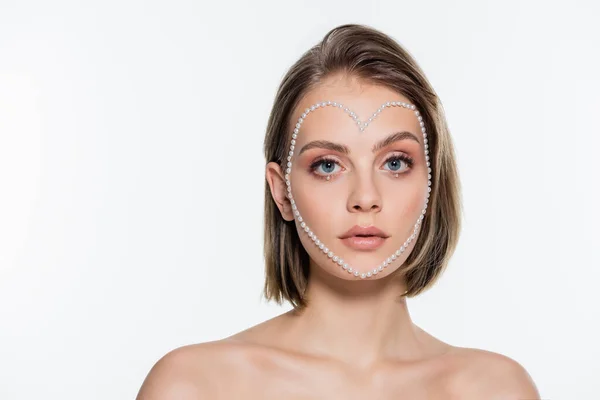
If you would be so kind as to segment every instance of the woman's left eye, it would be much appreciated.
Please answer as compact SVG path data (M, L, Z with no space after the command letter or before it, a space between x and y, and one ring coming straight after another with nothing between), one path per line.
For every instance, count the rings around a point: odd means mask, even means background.
M387 159L385 163L386 165L390 163L392 163L389 165L393 165L392 169L389 170L392 172L397 173L400 169L400 164L402 163L407 165L407 169L413 168L412 167L414 163L411 157L409 157L405 155L396 155Z

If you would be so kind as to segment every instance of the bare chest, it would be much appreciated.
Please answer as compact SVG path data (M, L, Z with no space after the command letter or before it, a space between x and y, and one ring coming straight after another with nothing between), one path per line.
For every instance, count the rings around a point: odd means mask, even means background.
M422 399L432 400L439 399L449 400L453 398L446 385L446 377L432 370L415 368L409 369L388 370L367 375L356 372L318 366L311 367L298 365L291 368L280 367L279 369L263 368L243 369L231 374L213 377L214 398L223 399L235 399L242 398L252 400L286 399L290 400L337 399L343 400L364 399L382 400L403 399L417 400Z
M271 379L260 382L259 380L253 387L238 388L234 396L227 398L238 398L242 396L247 399L264 399L315 400L319 399L360 400L368 399L387 400L407 399L414 400L431 400L440 399L447 400L453 397L441 387L434 385L425 385L414 383L395 384L387 386L360 386L351 382L333 383L322 383L314 384L304 381L273 382Z

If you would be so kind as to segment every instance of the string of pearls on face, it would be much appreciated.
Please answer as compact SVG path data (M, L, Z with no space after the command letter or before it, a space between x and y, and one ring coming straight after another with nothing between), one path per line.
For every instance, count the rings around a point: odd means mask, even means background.
M295 219L299 222L302 229L319 249L328 256L330 260L338 265L346 272L362 279L370 278L376 275L389 265L401 255L415 237L426 212L431 190L431 171L428 148L428 142L425 125L419 112L414 105L407 103L398 101L394 101L383 103L371 117L366 122L362 123L355 113L348 108L339 103L330 101L325 102L317 103L307 108L297 121L292 136L289 152L287 158L287 165L285 177L287 188L287 196L290 200L292 207ZM372 122L374 118L386 108L393 107L403 107L414 111L420 125L423 137L425 158L428 170L428 184L424 206L413 228L413 232L406 240L403 245L380 264L373 268L365 272L360 272L340 257L336 255L323 243L319 239L316 235L309 227L303 219L293 198L290 177L293 155L297 137L301 126L306 117L312 112L319 108L327 107L327 105L341 109L349 115L357 124L361 133Z

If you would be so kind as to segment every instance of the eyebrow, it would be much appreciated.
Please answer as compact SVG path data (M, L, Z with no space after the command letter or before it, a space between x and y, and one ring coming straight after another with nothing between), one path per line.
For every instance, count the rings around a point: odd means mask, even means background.
M312 141L304 145L298 154L298 156L310 149L317 148L321 148L330 150L345 154L346 155L350 154L350 150L347 146L329 141L325 140L315 140L317 141ZM375 144L372 149L372 152L376 152L386 147L395 142L408 139L420 143L416 136L412 133L408 131L401 131L393 133L384 139Z

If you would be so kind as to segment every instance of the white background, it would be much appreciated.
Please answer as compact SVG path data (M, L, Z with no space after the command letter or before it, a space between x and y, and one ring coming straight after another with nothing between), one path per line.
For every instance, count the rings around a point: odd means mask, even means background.
M1 2L0 11L0 399L133 399L151 366L167 352L179 346L223 338L290 309L263 301L262 226L264 163L262 149L265 127L277 86L289 66L332 27L350 22L368 24L392 36L413 54L443 101L455 145L464 193L464 229L454 259L436 287L408 303L414 322L435 336L452 344L499 352L517 360L530 372L544 399L593 399L600 393L598 304L600 196L598 188L600 57L599 7L597 2L365 1L213 3L209 8L198 1Z

